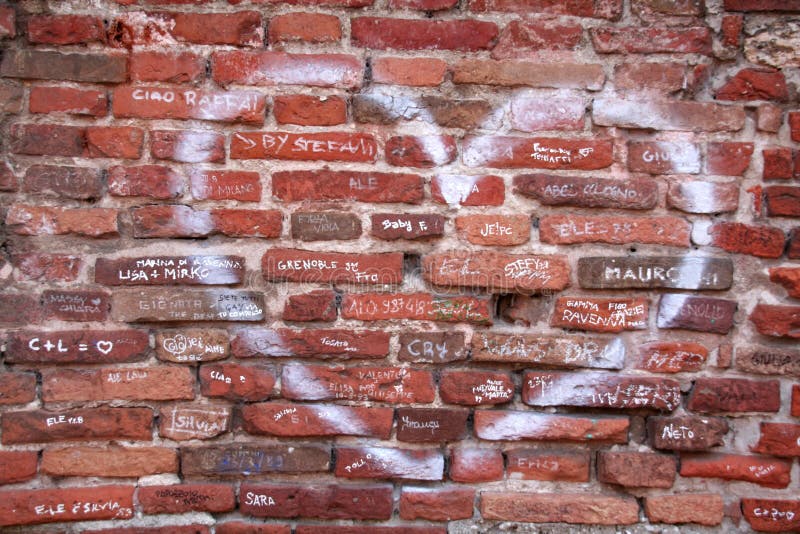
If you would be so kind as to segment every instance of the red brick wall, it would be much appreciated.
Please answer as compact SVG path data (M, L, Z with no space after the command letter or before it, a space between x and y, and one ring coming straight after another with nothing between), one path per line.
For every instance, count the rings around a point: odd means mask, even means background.
M2 159L0 163L0 526L42 532L394 533L485 532L501 524L654 525L692 523L719 532L800 530L797 459L800 453L800 181L800 113L797 109L800 2L793 0L74 0L55 2L22 0L0 4Z

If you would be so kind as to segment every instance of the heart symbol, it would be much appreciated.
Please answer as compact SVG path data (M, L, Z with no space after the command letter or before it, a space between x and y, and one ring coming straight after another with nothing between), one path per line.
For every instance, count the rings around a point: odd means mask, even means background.
M110 353L113 348L113 343L110 341L101 341L96 342L96 347L98 351L106 355Z

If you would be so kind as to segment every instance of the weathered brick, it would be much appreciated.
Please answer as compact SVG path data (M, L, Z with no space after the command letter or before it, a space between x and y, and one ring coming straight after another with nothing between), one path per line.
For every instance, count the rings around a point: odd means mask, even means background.
M707 290L714 289L718 290L729 289L733 282L733 262L727 258L667 256L632 256L626 257L584 257L578 259L578 277L580 286L584 288L608 288L612 289L629 288L665 288Z
M32 165L28 169L22 182L22 191L25 192L84 200L101 198L103 192L103 186L102 173L96 169L51 165Z
M92 370L81 370L71 369L43 371L42 382L42 400L47 402L110 400L173 400L194 398L194 377L189 369L172 366L138 368L108 368Z
M758 304L750 315L749 319L755 326L758 332L766 336L796 338L800 337L800 306L784 306L776 305Z
M4 372L0 374L0 405L26 404L31 402L37 397L36 384L36 375L32 373L16 372Z
M533 198L545 205L563 205L595 208L650 209L655 207L659 198L658 186L654 181L645 178L624 180L614 179L561 176L542 174L522 174L514 177L514 192L524 196Z
M39 324L42 320L43 316L38 295L23 293L4 291L0 296L0 324L28 326L32 324Z
M788 295L794 298L800 298L800 268L788 267L774 267L769 269L769 277L770 281L782 285L786 290Z
M283 216L281 212L277 210L247 209L234 209L216 208L209 212L215 232L230 237L243 237L276 238L281 235L283 225L282 220Z
M112 259L100 257L95 261L94 278L95 282L114 286L141 285L221 285L242 283L245 275L245 259L240 256L227 256L200 255L196 256L161 256L127 257Z
M676 62L646 62L642 63L624 62L615 67L613 80L615 89L619 91L627 91L633 93L649 92L658 93L674 93L684 88L686 66Z
M29 99L29 109L31 113L63 113L101 117L106 115L108 111L108 103L105 91L72 88L68 87L36 86L31 88Z
M455 7L458 2L457 0L390 0L389 7L393 9L409 9L425 11L434 11L447 10Z
M220 51L212 53L211 60L212 74L214 81L221 85L235 84L267 86L278 85L302 85L351 89L361 87L364 71L363 63L355 56L342 54L291 54L275 51L252 52L238 51Z
M526 480L561 481L570 482L589 482L590 474L590 451L574 452L567 452L532 449L522 449L516 448L506 451L509 478L520 478Z
M555 306L550 325L563 328L604 332L619 332L625 330L634 330L647 328L649 300L641 298L594 298L558 297Z
M13 6L3 6L0 9L0 39L12 38L16 36L16 13Z
M63 53L55 51L31 50L6 50L0 68L0 76L12 78L58 80L93 83L119 83L127 80L127 59L125 55L119 54L95 53Z
M784 180L788 180L792 178L794 174L793 151L788 147L773 147L771 148L766 148L762 150L763 162L763 169L762 178L765 180L773 180L777 179Z
M397 417L397 440L407 442L436 442L456 441L464 438L467 431L467 418L469 414L468 410L441 408L418 408L400 407L396 409Z
M464 59L455 64L452 69L454 84L473 84L506 86L510 87L525 86L562 89L601 90L606 77L600 64L550 63L536 63L527 61L511 60L498 61L471 59Z
M105 42L105 31L102 19L98 17L87 15L35 15L28 19L27 28L28 40L32 43L56 45L84 44L94 42Z
M449 487L443 487L432 490L428 488L403 486L400 496L399 507L400 518L407 520L423 519L433 521L447 521L472 518L475 494L475 490L471 488Z
M135 486L96 486L80 488L76 487L26 490L9 490L0 492L0 526L27 525L56 522L113 519L131 519L134 515L133 499Z
M764 197L766 204L766 211L768 216L795 217L800 217L800 187L780 186L769 186L764 189Z
M362 231L360 218L352 213L344 213L336 211L305 211L303 212L294 212L291 217L292 237L304 241L337 240L356 239L361 236Z
M206 73L204 58L191 52L159 51L134 51L129 55L128 71L132 81L149 82L188 83L198 82L205 77Z
M363 254L353 253L319 252L291 249L272 248L263 255L261 264L263 277L269 281L313 282L317 283L334 282L347 282L367 284L399 284L403 279L403 256L399 253Z
M783 121L783 111L779 106L772 104L766 103L758 106L756 110L756 122L758 130L773 133L778 132Z
M332 436L340 435L369 436L388 440L393 422L393 409L378 407L356 407L335 405L309 404L294 404L282 402L247 404L241 410L244 430L251 434L293 437Z
M228 521L217 523L215 527L216 534L292 534L292 529L289 525L279 524L252 523L241 521ZM326 525L326 528L331 528L330 525ZM303 527L298 526L298 530Z
M4 412L2 419L2 443L6 445L15 444L65 441L126 440L138 440L149 441L152 436L153 411L148 408L87 408L57 412L41 410L18 412Z
M757 347L751 351L739 350L736 357L736 368L747 373L758 374L772 374L779 375L800 376L800 352L778 348L762 347Z
M371 235L384 240L409 239L422 239L443 236L446 219L442 215L432 214L386 213L371 214Z
M159 44L163 46L185 43L259 47L263 45L264 38L263 25L260 13L256 11L239 11L241 12L223 13L153 12L149 13L131 12L120 15L110 22L109 41L113 46L130 48L137 46Z
M121 363L142 360L149 351L149 337L147 331L141 330L66 330L56 331L18 330L11 334L7 341L6 361L10 363L41 363L48 364L71 363Z
M159 435L177 441L213 438L230 430L232 415L232 410L229 406L209 404L179 404L161 408L159 416Z
M272 178L273 196L287 202L295 202L307 200L349 200L378 203L391 203L395 202L417 204L422 201L424 194L422 177L414 174L401 174L319 170L321 171L285 171L273 173Z
M711 55L712 35L709 29L705 27L670 28L658 27L643 28L635 27L619 27L617 28L598 28L590 31L594 47L597 52L603 54L619 53L624 54L683 53L690 53Z
M737 302L733 300L677 294L663 294L659 302L657 324L659 328L675 328L722 334L727 334L733 325L734 315L737 308Z
M71 291L47 290L42 293L42 309L46 318L66 321L101 322L107 319L110 304L109 294L101 291Z
M592 119L597 125L629 128L674 131L738 131L744 127L745 117L744 108L736 106L726 106L714 103L677 101L668 103L655 101L633 101L614 98L595 98L593 105Z
M268 39L271 44L296 41L311 43L337 42L342 38L341 22L337 16L328 14L295 12L276 16L270 19L268 30Z
M784 101L788 99L788 93L785 76L781 71L773 69L761 69L747 68L739 71L717 90L715 96L717 100L745 101L762 100Z
M738 208L740 191L738 182L715 182L696 180L689 181L674 181L670 183L667 195L667 206L689 213L711 214L736 211Z
M345 295L342 302L341 316L346 319L355 319L366 321L401 319L448 322L465 322L488 325L493 321L488 299L483 298L435 295L428 293L359 293Z
M0 451L0 484L9 484L26 481L35 477L37 472L38 460L38 451Z
M467 356L467 350L465 346L465 337L462 332L454 331L441 331L439 332L406 332L400 333L398 341L399 343L398 360L402 361L434 363L447 363L453 361L465 360Z
M498 206L503 204L505 197L505 185L502 177L491 175L476 176L468 175L436 175L431 180L431 195L433 200L438 203L445 203L451 206Z
M376 49L424 50L422 49L473 51L488 49L498 34L497 26L493 23L469 19L447 20L402 19L371 17L356 17L351 20L351 37L353 46Z
M644 507L646 515L651 523L657 523L680 524L691 523L709 526L715 526L720 524L724 517L724 504L721 494L685 494L683 495L670 495L648 496L645 500Z
M118 235L118 213L116 209L106 208L76 208L50 207L13 204L7 212L5 223L10 226L12 231L20 235L54 235L75 234L89 237L102 238L114 237Z
M493 246L513 246L527 242L530 237L531 222L529 217L524 215L471 215L469 216L461 216L456 218L456 228L468 242L473 244Z
M668 342L650 342L639 346L638 360L635 364L635 368L661 373L695 372L702 370L708 358L709 352L707 348L699 343L689 342Z
M142 129L134 127L115 127L91 126L86 129L86 149L90 158L112 158L137 159L141 157L143 147L144 133Z
M515 441L520 440L586 442L594 441L599 442L627 443L630 420L626 417L610 417L596 418L557 415L526 411L476 410L474 414L474 426L476 436L483 440L496 441Z
M394 166L404 166L422 168L430 168L442 166L454 161L457 156L456 140L451 136L437 136L397 136L389 138L385 144L385 154L387 162Z
M330 357L347 359L382 358L389 354L389 333L377 330L327 329L308 329L294 330L288 329L266 330L245 330L238 331L232 342L232 351L235 356L241 358L250 358L259 356L276 357L305 357L326 358Z
M83 263L78 256L63 254L24 253L11 255L11 262L17 270L17 279L30 281L37 280L50 282L59 281L73 281L77 279Z
M297 321L301 322L316 321L323 321L328 322L335 321L337 317L336 295L333 291L327 290L316 290L305 294L288 296L283 311L283 317L284 321Z
M472 357L473 361L508 363L524 363L566 368L587 367L591 368L622 369L626 351L624 343L618 340L569 336L545 336L534 334L513 334L482 332L472 335Z
M602 18L612 20L618 19L622 12L622 2L618 0L593 0L577 3L566 3L549 0L470 0L469 9L474 12L501 12L527 14L531 12L542 13L552 15L568 15L578 17Z
M599 482L621 485L625 487L648 488L671 488L675 480L677 468L676 458L672 455L621 451L622 452L599 451L597 463L598 477Z
M155 130L150 132L150 147L151 155L157 159L170 160L182 163L221 162L225 161L225 139L223 135L212 131L166 130Z
M755 499L741 499L742 513L748 523L754 530L768 532L790 532L800 528L800 500Z
M86 150L86 130L81 127L52 124L13 124L10 130L10 149L13 153L29 155L65 156L82 157Z
M427 449L406 449L375 447L336 447L336 463L334 471L335 476L346 478L367 478L413 480L442 480L444 469L444 457L440 451Z
M197 511L216 513L232 511L236 505L236 500L233 487L221 484L177 484L140 487L137 492L137 499L145 514L176 514Z
M442 401L448 403L472 406L502 404L513 401L515 388L512 378L506 373L500 372L473 370L446 370L440 375L439 384L439 391Z
M411 58L391 57L374 58L371 63L372 73L372 81L376 83L403 85L415 87L431 87L439 85L443 82L447 69L447 65L442 59L418 57Z
M774 488L784 488L788 486L790 479L791 461L774 459L769 457L750 456L730 454L681 454L680 475L684 477L699 477L751 482L762 486Z
M146 197L158 199L172 199L182 195L185 187L183 177L169 167L156 165L146 165L134 167L114 166L108 169L108 191L112 196L133 197Z
M707 234L710 238L710 244L729 252L752 255L763 258L777 258L782 255L786 239L784 232L778 228L766 226L753 226L741 223L731 222L719 222L714 224L708 229Z
M778 380L761 381L730 378L697 378L687 405L688 410L704 413L728 412L732 413L745 412L777 412L780 408L780 389Z
M519 168L533 168L579 170L595 170L607 167L612 164L613 147L609 139L589 140L545 138L530 138L496 136L468 137L463 142L462 160L470 167Z
M468 447L462 446L453 449L450 454L449 475L451 480L462 483L475 483L488 482L502 479L504 472L504 462L502 452L498 449Z
M331 451L329 446L309 445L264 445L241 443L181 448L181 472L186 476L237 476L264 475L274 473L304 473L327 472L330 468Z
M365 485L353 485L263 484L259 485L243 484L239 496L239 508L243 514L258 517L279 517L283 518L306 517L324 519L384 519L389 519L393 511L392 486L387 484ZM330 527L326 526L326 532L330 532Z
M551 51L574 50L580 45L583 35L583 30L580 25L561 22L556 20L530 21L512 20L503 30L492 50L492 57L496 59L519 58L527 58L539 51Z
M69 476L126 478L178 472L178 453L173 449L157 447L82 446L50 448L44 450L40 469L44 474L59 477Z
M273 395L276 378L274 370L268 367L257 365L241 365L233 363L205 364L199 368L199 378L202 395L209 397L220 397L232 400L257 401L269 399Z
M752 449L753 452L775 456L784 457L793 457L800 456L800 425L787 423L778 423L760 422L760 437L758 442Z
M581 98L559 98L553 99L522 97L518 97L511 100L510 117L512 127L517 130L527 132L537 132L543 130L583 130L586 103Z
M235 132L231 138L230 159L274 159L296 161L333 161L370 163L377 159L377 143L372 134L341 132L308 133L270 132Z
M259 172L241 171L207 171L198 169L191 172L189 176L192 197L198 200L235 200L241 202L257 202L261 201L262 189L260 176Z
M480 512L483 519L540 523L563 523L605 525L615 525L638 523L639 506L635 499L622 497L609 497L584 494L506 493L483 491L480 498Z
M274 115L278 124L295 124L307 126L331 126L345 123L347 119L347 105L344 99L336 96L324 96L320 97L307 95L279 95L274 98Z
M650 174L698 174L701 170L701 159L700 146L693 143L671 142L661 141L651 142L628 142L628 169L635 172L644 172Z
M616 216L549 215L540 218L540 240L545 243L558 244L598 243L619 244L635 243L668 245L689 247L691 225L684 219L676 217L652 217L648 218L638 217Z
M140 87L136 86L119 86L114 89L112 112L118 118L203 120L260 125L265 121L266 97L260 92L231 90L225 91L214 91L178 88L171 86Z

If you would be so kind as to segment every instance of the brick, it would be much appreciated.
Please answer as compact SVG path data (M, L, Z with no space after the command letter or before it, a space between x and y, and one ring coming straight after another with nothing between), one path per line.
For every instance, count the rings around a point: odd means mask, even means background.
M297 12L274 16L269 20L268 39L271 44L296 41L311 43L337 42L342 38L341 22L337 16L326 14Z
M744 127L745 112L743 108L703 102L675 102L665 103L649 101L633 101L610 98L595 98L593 105L592 117L595 124L603 126L614 126L624 128L649 129L672 131L738 131Z
M282 231L282 213L278 210L244 209L230 209L219 208L210 210L210 217L216 233L231 237L245 237L276 238L280 236Z
M788 92L784 74L778 70L746 68L740 70L716 91L715 98L719 100L742 101L769 100L781 102L788 99Z
M346 478L365 478L415 480L442 480L444 469L444 457L438 450L418 449L406 449L375 447L336 447L336 463L334 471L335 476Z
M169 167L156 165L145 165L135 167L113 166L108 169L108 190L110 195L125 197L146 197L158 199L171 199L184 195L184 178Z
M625 62L615 67L613 80L615 89L619 91L628 91L632 93L650 92L671 94L684 88L685 78L685 65L675 62L647 62L643 63Z
M96 486L81 488L76 487L26 490L11 490L0 492L0 526L27 525L58 522L112 519L131 519L134 515L133 500L134 486Z
M35 15L28 19L27 26L27 33L29 42L34 43L56 45L83 44L94 42L105 42L105 29L101 18L87 15Z
M465 436L467 431L467 418L469 414L468 410L441 408L418 408L400 407L396 409L397 417L397 440L407 442L420 442L437 443L462 440Z
M241 443L222 445L223 444L198 447L181 447L181 472L186 476L219 476L226 477L235 476L264 475L274 473L303 473L326 472L330 469L331 450L329 446L309 445L261 445Z
M329 290L316 290L305 294L295 295L289 295L283 309L283 320L304 322L313 321L323 321L328 322L335 321L337 317L337 309L336 302L337 294Z
M71 291L47 290L42 293L42 309L46 318L66 321L101 322L107 319L110 303L110 294L100 291Z
M161 130L151 131L150 144L151 155L156 159L169 160L181 163L194 163L209 162L216 163L225 161L225 139L223 135L215 132L203 131L175 130L171 131Z
M494 136L485 137L469 137L464 140L462 158L465 164L470 167L519 168L533 168L579 170L595 170L607 167L612 163L613 148L609 139L591 140L545 138L529 138Z
M663 454L632 452L619 452L599 451L597 460L598 480L604 483L620 485L626 487L645 488L671 488L675 482L677 463L674 456Z
M533 133L543 130L583 130L585 111L585 102L579 98L562 98L550 99L519 97L511 100L510 117L512 127L516 130Z
M451 450L449 475L453 481L463 483L476 483L493 481L502 479L504 472L504 462L502 452L497 449L488 449L460 447Z
M233 340L231 345L234 356L241 358L249 358L258 356L279 357L305 357L326 358L331 357L348 359L383 358L389 354L389 336L387 332L375 330L331 329L310 329L294 330L288 329L266 330L239 330Z
M127 78L127 59L125 55L101 53L62 53L55 51L29 50L6 50L0 68L0 76L11 78L57 80L93 83L118 83L125 82Z
M275 51L252 52L238 51L221 51L212 53L211 60L212 77L214 81L223 86L231 84L269 86L278 85L302 85L324 87L335 87L345 89L355 89L361 86L364 73L363 63L355 56L342 54L291 54Z
M766 148L762 150L763 162L763 170L762 177L764 180L785 179L787 180L792 178L794 174L794 169L793 154L791 149L787 147L774 147L772 148Z
M7 80L0 81L0 112L5 113L20 113L23 108L24 90L22 84L18 82Z
M445 363L467 359L467 350L465 346L465 338L463 332L453 331L440 331L438 332L401 332L398 340L399 346L398 361L437 363Z
M737 302L732 300L676 294L665 294L660 297L657 321L658 327L664 329L674 328L721 334L727 334L733 326L734 315L737 309Z
M213 91L177 88L173 86L154 86L145 88L136 86L119 86L114 89L112 110L115 117L120 118L201 120L260 125L264 123L266 103L264 94L253 91L230 90L226 91Z
M447 65L442 59L419 57L410 58L392 57L373 58L371 63L372 81L376 83L402 85L416 87L433 87L442 84L447 70Z
M478 438L491 441L516 441L520 440L586 442L591 441L621 443L627 443L628 439L629 421L628 417L594 418L547 414L527 411L476 410L474 414L474 423L475 433Z
M210 439L230 431L232 416L232 410L229 406L209 404L179 404L161 408L159 416L159 436L177 441Z
M482 298L434 295L429 293L361 293L345 295L342 302L341 318L369 321L400 319L447 322L464 322L487 325L492 323L492 316L488 300Z
M753 143L716 142L717 143L708 143L707 147L706 166L706 171L710 174L736 176L743 176L749 167L754 148Z
M389 240L405 239L409 240L416 239L425 239L433 237L439 237L443 235L446 220L442 215L432 214L390 213L377 213L370 215L371 223L371 229L370 234L378 239Z
M800 217L800 187L780 186L769 186L764 189L764 198L766 202L766 208L767 216Z
M428 12L433 11L441 11L450 9L456 6L458 2L457 0L390 0L389 7L393 9L408 9L424 11Z
M13 6L3 6L0 10L0 39L13 38L16 36L16 14Z
M404 166L422 168L430 168L442 166L454 161L457 156L456 140L450 136L397 136L387 139L385 146L385 154L387 162L394 166Z
M604 1L593 0L574 4L570 4L549 0L470 0L469 9L474 12L489 12L528 13L532 11L555 15L567 15L580 17L603 18L613 20L618 19L622 11L622 2L618 0Z
M318 282L350 282L366 284L395 284L402 281L403 259L399 253L367 254L323 252L316 252L293 249L282 249L274 248L267 251L262 258L262 274L267 281Z
M279 95L274 98L274 115L278 124L295 124L307 126L331 126L345 123L347 119L347 104L342 98L335 96L324 96L320 97L308 95Z
M110 158L139 159L142 154L144 132L141 128L129 127L90 127L86 131L86 147L89 158Z
M636 330L646 328L648 317L648 300L640 298L593 298L559 297L556 302L554 311L550 322L552 326L568 329L585 330L603 332L620 332L626 330Z
M751 351L740 350L737 355L736 360L736 368L749 374L770 374L779 375L800 376L800 353L796 351L784 350L765 347L757 347Z
M422 267L424 278L433 284L443 286L485 287L491 289L512 290L526 292L538 292L546 290L560 291L569 285L569 267L564 256L553 255L549 256L510 254L490 251L482 251L473 253L449 252L430 254L423 257Z
M289 525L254 523L239 521L229 521L222 523L217 523L214 531L218 534L291 534L292 530Z
M789 240L787 254L788 259L796 259L800 258L800 227L791 230L789 236Z
M13 293L6 291L0 294L0 324L22 325L27 326L40 323L42 319L42 315L39 296L22 293Z
M80 127L51 124L13 124L10 130L10 149L13 153L29 155L68 156L79 157L84 156L86 148L85 129Z
M711 413L726 412L730 413L753 412L777 412L780 408L780 397L779 382L776 380L760 381L744 379L724 378L698 378L695 383L687 405L688 410L703 413Z
M701 157L699 145L692 143L685 143L658 141L654 142L628 142L628 169L634 172L642 172L650 174L698 174L701 169Z
M100 198L103 193L103 186L102 173L95 169L52 165L32 165L28 169L22 182L22 191L32 193L83 200Z
M456 217L456 230L461 233L462 237L473 244L492 246L513 246L527 242L530 238L531 221L529 217L524 215L472 215Z
M562 244L597 243L620 244L636 243L678 246L689 247L690 225L686 220L678 217L652 217L648 218L616 216L547 215L540 219L540 239L543 243Z
M38 458L38 451L0 451L0 484L9 484L21 482L34 478L37 472Z
M11 255L11 262L17 270L17 279L29 281L38 280L53 282L54 281L73 281L77 279L83 263L79 257L66 254L52 254L27 253Z
M623 367L626 352L624 343L605 339L570 336L545 336L533 334L513 334L482 332L472 335L472 360L483 362L514 363L524 363L566 368L587 367L592 368L619 369Z
M636 209L650 209L656 206L659 195L657 183L649 179L630 179L626 180L548 175L544 174L523 174L514 177L514 193L535 199L545 205L560 205L601 208Z
M523 448L519 448L506 451L508 467L508 475L510 479L575 482L589 482L590 476L590 451L572 452L561 452Z
M796 338L800 337L800 306L782 306L776 305L758 304L750 315L749 320L753 323L760 334L773 337L781 337Z
M42 382L42 398L44 402L85 401L102 400L159 400L190 399L194 398L194 377L189 369L171 366L140 368L111 368L87 370L68 369L43 371Z
M37 396L36 385L36 375L32 373L16 372L4 372L0 374L0 405L26 404L35 400Z
M391 95L376 91L365 94L355 95L351 100L352 116L357 123L378 124L388 125L406 121L419 120L445 128L458 128L468 130L479 128L486 128L497 123L499 115L487 101L476 99L453 99L436 96L423 96L419 98L399 95ZM405 136L391 139L391 157L401 160L410 152L415 150L414 158L419 160L443 158L455 153L452 136L430 136ZM419 162L411 166L420 166Z
M137 527L115 528L96 530L89 530L83 531L89 534L211 534L211 530L206 525L193 524L195 525L171 525L159 527Z
M480 499L480 512L483 519L540 523L560 523L606 525L634 524L638 522L639 506L635 499L622 497L608 497L585 494L512 493L482 491Z
M739 203L739 184L735 182L713 182L697 180L689 181L675 181L670 183L667 195L667 206L689 213L711 214L737 211Z
M680 476L685 477L700 477L749 482L772 488L784 488L788 486L790 479L791 461L773 459L768 457L750 456L730 454L681 454Z
M256 517L279 517L283 518L304 517L323 519L390 519L393 509L392 486L383 484L367 485L353 485L263 484L259 485L243 484L239 496L239 508L243 514Z
M752 11L756 12L765 11L796 11L800 10L800 5L794 0L785 1L781 0L725 0L724 5L725 9L731 11Z
M201 365L199 372L199 379L202 396L218 398L219 397L237 401L256 401L267 400L273 395L277 378L274 370L268 367L257 365L243 365L231 363Z
M13 204L7 213L5 222L14 233L21 235L58 235L73 234L97 238L103 238L114 237L118 235L118 213L116 209L104 208L79 208L73 209L58 207L42 207L17 204Z
M790 136L792 141L796 142L800 141L800 112L788 112L788 122L790 129Z
M729 222L721 222L713 224L708 231L710 238L710 244L729 252L752 255L763 258L777 258L782 255L786 238L783 231L778 228L766 226L754 226L741 223Z
M775 456L784 457L793 457L800 456L800 425L785 423L778 423L760 422L760 437L758 442L752 449L753 452Z
M88 115L96 117L101 117L107 114L108 105L105 91L77 89L68 87L54 87L36 86L31 88L29 99L29 109L31 113L65 113L79 115Z
M650 522L655 523L681 524L690 523L708 526L715 526L720 524L724 517L724 504L721 494L685 494L683 495L669 495L649 496L645 499L644 506L645 512Z
M765 532L789 532L800 527L800 501L768 499L741 499L741 509L746 521L755 530Z
M704 6L702 0L679 0L674 2L664 3L659 0L636 0L632 7L635 12L640 16L645 17L650 17L658 14L680 16L699 16L704 14Z
M638 256L636 257L584 257L578 259L578 279L581 287L594 289L601 288L619 289L624 288L665 288L707 290L718 290L729 289L733 282L733 262L727 258L667 256Z
M475 490L471 488L450 487L446 486L433 489L420 487L403 486L400 496L399 507L400 518L407 520L413 520L420 519L434 521L448 521L462 519L472 519L473 513Z
M239 171L206 171L197 169L191 172L189 176L192 197L198 200L235 200L241 202L257 202L261 201L262 188L259 172Z
M218 321L262 321L264 317L264 294L259 292L221 289L205 290L175 289L143 289L139 290L119 290L113 294L112 317L115 321L128 322Z
M427 49L442 50L476 51L488 49L499 32L495 23L467 19L445 20L403 19L372 17L356 17L351 20L351 38L353 46L374 49L423 50Z
M43 410L19 412L4 412L2 420L2 441L4 445L66 441L125 440L137 440L150 441L152 434L153 411L148 408L111 408L101 407L56 412Z
M502 177L491 175L478 176L466 175L436 175L431 180L431 195L433 200L438 203L454 206L499 206L504 203L505 195L505 185Z
M245 405L241 410L244 430L251 434L290 437L315 437L344 435L376 437L382 439L389 439L393 422L393 409L378 407L357 407L334 405L310 404L294 404L282 402L271 402Z
M12 170L7 164L3 164L0 168L0 192L14 192L18 190L19 186L17 177ZM0 97L2 97L1 93Z
M707 348L699 343L689 342L665 342L649 342L638 347L638 360L635 364L635 368L661 373L696 372L702 370L708 358L709 352Z
M790 414L794 417L800 417L800 385L792 385L791 396Z
M620 27L616 28L598 28L590 31L593 44L596 52L603 54L612 54L616 53L627 54L680 53L690 53L706 55L711 55L712 36L710 30L705 27L668 28L660 27L640 28L636 27Z
M178 473L178 458L176 450L158 447L133 447L105 446L99 447L77 446L73 447L53 448L45 449L42 456L41 469L42 473L52 476L110 477L119 478L139 477L164 473Z
M230 159L274 159L294 161L333 161L370 163L377 159L377 142L371 134L340 132L310 133L306 134L283 132L235 132L231 138Z
M492 85L513 87L522 86L565 89L601 90L606 77L600 64L550 63L536 63L528 61L514 60L497 61L473 59L464 59L455 64L452 69L454 84L471 84Z
M19 330L12 333L7 340L6 361L10 363L42 363L49 364L72 363L124 363L142 360L149 351L149 337L147 331L141 330L65 330L57 331Z
M446 370L441 373L439 381L439 391L442 401L446 403L473 406L502 404L513 401L515 388L512 377L506 373L501 372L470 370Z
M304 241L339 240L358 239L362 233L361 219L356 215L351 213L334 211L305 211L291 213L292 238Z
M141 82L191 83L195 83L206 77L205 58L190 52L160 51L132 51L129 57L128 70L131 80Z
M660 377L609 375L596 372L526 372L523 376L522 401L530 406L572 406L619 409L653 409L663 411L672 411L681 405L681 392L677 381Z
M769 281L782 285L786 290L788 295L794 298L800 298L800 268L788 267L773 267L769 269Z
M756 109L756 121L758 130L773 133L777 133L783 121L783 111L779 106L767 103L759 105Z
M273 173L272 178L273 195L283 201L292 202L307 200L350 200L362 202L385 203L404 203L419 204L424 197L422 176L410 174L377 173L319 170L321 171L286 171Z
M236 500L232 486L220 484L176 484L139 487L137 494L137 499L145 514L176 514L197 511L216 513L232 511L236 505Z
M151 13L131 12L120 15L110 22L109 33L109 40L112 46L131 48L135 46L150 45L171 45L182 43L259 47L263 45L264 35L261 15L255 11L242 11L229 13L205 13L161 12Z
M211 218L210 213L206 211L195 211L191 207L182 205L153 205L132 208L131 215L133 226L133 237L140 238L181 237L186 238L206 237L214 232L214 222Z
M526 21L512 20L503 30L492 50L492 57L496 59L519 58L527 58L539 51L554 51L575 50L580 45L583 35L583 28L577 24L571 24L549 20L539 21Z
M435 397L433 377L430 372L396 367L363 367L355 368L300 365L288 365L283 367L281 378L281 396L286 399L307 401L332 400L371 401L393 404L432 403Z
M140 285L224 285L242 283L245 275L245 259L240 256L229 256L200 255L196 256L164 256L124 257L113 259L98 257L95 263L94 274L94 282L115 286Z

